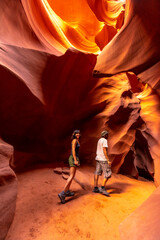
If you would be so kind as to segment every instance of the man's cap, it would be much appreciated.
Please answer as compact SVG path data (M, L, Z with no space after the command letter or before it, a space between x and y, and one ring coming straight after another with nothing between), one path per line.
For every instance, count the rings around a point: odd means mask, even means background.
M108 131L102 131L101 134L102 138L103 137L108 134Z

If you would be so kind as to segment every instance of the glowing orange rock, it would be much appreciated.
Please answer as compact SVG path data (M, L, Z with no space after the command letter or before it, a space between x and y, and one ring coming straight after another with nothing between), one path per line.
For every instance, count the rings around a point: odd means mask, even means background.
M107 126L110 133L109 138L109 155L113 163L113 172L119 172L128 173L135 177L139 175L138 168L143 166L150 175L154 177L156 184L160 184L160 154L159 149L160 145L159 138L160 133L159 96L159 44L160 40L159 19L159 0L153 0L152 5L147 1L127 1L124 26L122 28L124 14L123 1L82 0L50 1L44 0L26 1L5 0L0 2L0 18L1 22L0 43L0 71L1 75L0 102L0 135L15 147L15 159L12 163L13 167L21 169L36 162L42 162L62 160L67 160L70 149L70 136L73 130L78 127L82 130L81 154L82 162L93 163L95 156L96 143L101 131ZM96 56L102 50L95 68L97 76L118 74L109 78L93 79L92 73L96 60ZM129 73L116 74L127 71L131 71L137 74L141 81L134 75Z
M137 94L137 97L140 101L141 107L140 116L145 123L141 130L142 134L147 141L148 147L150 150L151 158L153 159L155 172L154 176L156 184L160 185L160 169L159 165L160 153L159 149L160 145L159 137L160 133L160 111L158 107L160 103L159 98L159 84L160 62L160 53L159 49L160 35L160 30L159 26L160 22L159 18L160 10L160 4L158 0L154 0L152 3L152 8L149 2L144 1L138 2L133 0L131 1L127 1L126 12L126 17L124 25L112 41L103 49L101 54L97 57L97 62L95 66L94 76L101 77L110 76L122 72L131 71L138 75L141 82L149 84L153 89L153 91L147 84L144 90L142 86L142 93ZM133 85L137 82L130 79L131 84ZM153 175L153 167L150 168Z
M115 74L126 71L131 71L138 74L148 69L158 62L160 61L159 55L160 52L159 47L160 37L159 18L160 10L159 1L157 0L152 1L152 9L150 3L143 0L139 2L132 0L128 0L127 3L127 15L123 26L119 32L109 45L106 46L98 57L97 62L95 66L95 70L99 72L98 74L106 74L106 76L111 74ZM96 71L95 74L96 77Z
M39 39L43 42L44 45L56 54L60 55L65 52L67 48L73 47L81 51L93 53L97 53L100 52L100 48L95 41L95 37L102 31L105 24L115 27L119 16L124 9L121 2L114 2L110 3L110 1L104 3L104 1L76 1L71 0L54 2L54 1L41 0L31 1L21 0L31 25ZM103 13L100 18L100 12ZM109 30L106 34L108 35ZM56 48L57 54L55 51Z

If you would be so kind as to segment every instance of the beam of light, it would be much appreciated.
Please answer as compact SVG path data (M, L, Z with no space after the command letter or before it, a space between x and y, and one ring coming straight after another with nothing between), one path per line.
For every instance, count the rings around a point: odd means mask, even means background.
M64 54L67 49L70 48L76 49L83 52L88 53L100 54L103 48L114 36L118 31L121 24L116 28L117 20L119 16L124 10L122 4L118 1L106 1L105 3L102 1L97 1L95 2L91 0L83 1L76 0L78 1L67 0L67 3L63 4L62 0L57 3L55 3L49 0L34 0L36 1L28 0L22 0L23 5L25 9L27 15L33 28L37 35L46 47L50 49L55 48L60 52Z
M145 85L142 92L140 93L136 96L138 99L142 99L147 97L151 94L152 90L150 86L147 84L145 84Z

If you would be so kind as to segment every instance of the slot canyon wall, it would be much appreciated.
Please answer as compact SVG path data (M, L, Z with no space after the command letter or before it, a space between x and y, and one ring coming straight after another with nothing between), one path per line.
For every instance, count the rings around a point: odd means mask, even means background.
M138 1L134 0L122 1L85 0L81 1L66 0L66 2L46 0L2 0L0 4L0 101L0 123L1 149L0 174L2 207L5 201L12 202L5 215L1 217L0 222L5 222L7 227L2 229L4 237L12 221L15 207L17 187L16 176L12 170L21 171L37 163L50 163L60 161L64 162L68 157L70 149L70 137L73 130L78 128L82 131L81 148L81 155L82 163L89 164L94 162L96 143L101 131L105 129L109 129L109 156L113 163L112 168L114 172L132 175L136 178L140 174L154 180L156 185L160 185L160 142L159 138L160 132L160 79L159 75L160 69L160 54L159 50L160 34L159 26L160 4L158 0L148 1L144 0Z

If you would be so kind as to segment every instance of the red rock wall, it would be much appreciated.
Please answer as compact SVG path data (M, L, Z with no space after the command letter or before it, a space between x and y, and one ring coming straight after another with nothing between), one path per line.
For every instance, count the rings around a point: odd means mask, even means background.
M34 164L42 162L66 161L70 151L70 137L73 130L78 127L82 131L81 150L81 157L82 163L94 163L96 144L102 130L109 129L109 155L113 162L113 171L128 174L137 177L140 172L154 179L156 184L160 185L160 153L159 149L160 145L159 137L160 133L159 88L159 64L160 60L159 43L160 38L159 21L160 5L159 0L147 1L128 0L126 4L125 20L123 2L103 1L88 0L83 2L70 0L57 2L49 1L3 0L0 4L0 19L1 23L0 40L0 135L3 139L14 147L14 160L11 161L11 165L14 169L21 170ZM92 77L93 68L96 71Z
M126 13L127 17L123 26L111 43L106 46L98 57L94 72L94 76L100 77L109 76L126 71L132 71L137 75L140 82L139 87L142 82L149 84L144 86L146 87L141 86L142 93L136 94L136 98L140 100L140 107L141 109L139 114L144 123L140 126L137 126L141 133L147 142L149 153L146 158L146 151L141 152L145 167L146 166L151 165L148 170L152 175L154 171L154 177L156 185L160 185L160 171L159 167L160 153L159 149L160 145L159 137L160 131L160 115L159 106L160 102L159 97L159 74L160 70L159 66L160 62L160 49L159 51L160 33L159 26L160 22L159 18L160 12L160 3L158 0L154 0L151 5L150 1L144 1L138 2L133 0L131 1L127 1ZM151 158L153 159L154 165L146 162ZM132 88L135 82L129 77Z
M113 163L113 168L115 172L123 171L131 145L135 142L137 153L141 152L142 158L138 160L138 154L134 154L132 165L129 172L138 177L137 167L144 165L138 162L143 161L147 172L153 177L155 168L156 181L158 185L159 166L158 162L159 156L157 152L159 144L158 136L159 132L158 87L158 48L156 44L159 30L149 31L151 24L155 24L155 29L157 25L157 15L149 11L148 5L138 4L133 1L128 1L126 7L126 19L123 27L111 42L107 44L116 33L117 29L121 28L124 11L122 4L107 2L105 6L102 1L84 1L84 9L76 15L64 5L65 11L62 11L60 1L58 5L45 1L46 6L39 1L15 1L11 1L10 6L6 0L2 4L3 13L2 17L3 23L1 34L1 83L0 106L1 118L0 122L1 136L15 148L15 160L12 164L13 168L21 169L34 163L67 159L70 146L70 136L74 128L81 128L83 134L81 155L84 162L94 162L96 143L101 130L107 127L110 132L109 141L109 153ZM131 70L138 74L141 81L134 75L130 73L118 75L110 78L94 79L92 73L94 66L100 73L112 75L116 73ZM143 144L139 147L138 131L147 143L147 149L143 151ZM145 10L145 14L154 15L151 23L147 26L148 20L139 13ZM98 48L103 50L99 57L96 65L96 55L87 52L96 52ZM152 7L157 14L159 4L155 0ZM87 14L92 20L92 24L83 19ZM145 87L141 82L150 83L152 89ZM70 22L76 19L78 29ZM79 6L77 1L73 7L74 11ZM95 41L91 40L91 33L96 36ZM82 31L82 25L91 31ZM141 44L140 39L146 44L140 49ZM66 39L70 40L71 45L66 45ZM77 46L78 37L82 45ZM15 15L11 13L16 6ZM84 38L90 39L90 43L86 42ZM66 48L73 46L64 54ZM50 10L54 15L54 19L50 15ZM76 43L74 36L78 33ZM74 2L68 0L68 5ZM154 139L157 144L152 144ZM132 54L138 50L138 54ZM154 117L150 116L154 111ZM71 31L75 32L72 37ZM152 50L149 43L153 45ZM22 155L24 160L20 161ZM81 34L80 39L78 28ZM6 27L10 31L5 31ZM112 70L113 66L117 70ZM83 53L77 50L85 51ZM106 25L102 26L105 21Z
M10 226L12 222L14 216L16 204L17 190L17 180L15 175L12 169L10 168L9 164L11 160L13 157L13 147L6 143L1 140L0 141L0 214L0 240L4 240Z

